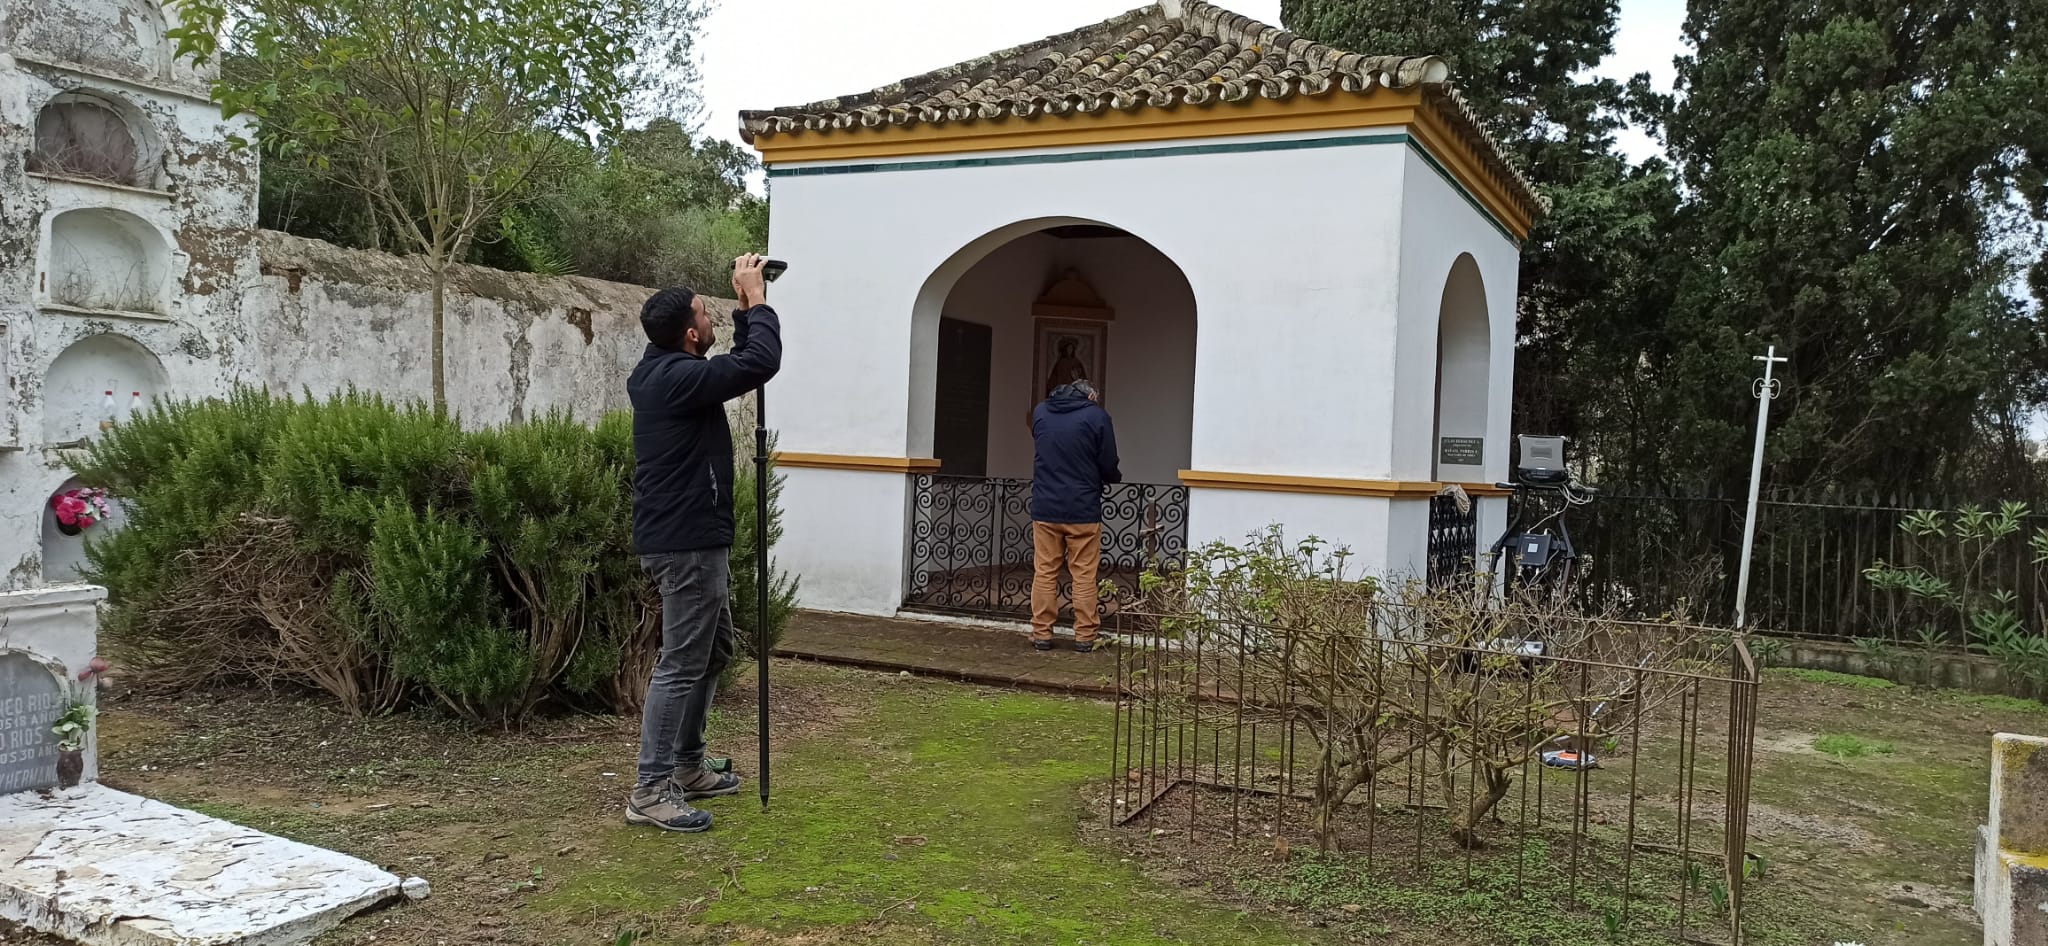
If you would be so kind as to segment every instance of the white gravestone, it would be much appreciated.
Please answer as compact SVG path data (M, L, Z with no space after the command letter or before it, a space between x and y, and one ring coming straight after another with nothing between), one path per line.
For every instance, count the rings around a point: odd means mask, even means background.
M96 946L297 946L368 908L404 898L399 877L359 860L96 785L95 736L87 734L82 785L54 792L58 751L50 726L74 698L91 699L92 686L76 679L76 670L88 667L96 651L97 606L106 593L97 587L73 585L0 593L0 919Z
M47 662L23 651L0 651L0 794L57 787L58 739L51 728L69 705L62 668L50 666Z

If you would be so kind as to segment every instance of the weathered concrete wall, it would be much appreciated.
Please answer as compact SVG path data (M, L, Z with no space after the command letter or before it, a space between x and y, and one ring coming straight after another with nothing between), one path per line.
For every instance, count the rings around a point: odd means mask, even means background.
M83 547L79 537L56 538L46 500L70 479L66 446L97 430L106 391L114 391L118 415L134 396L212 392L256 376L236 291L257 275L253 250L257 162L254 150L233 148L232 139L252 133L248 122L223 116L205 96L205 74L145 46L165 27L153 4L18 3L0 6L0 378L0 590L69 577L44 574L45 534L62 546L49 557L75 563ZM54 154L47 145L65 135L38 135L38 123L68 107L83 107L106 121L93 147ZM95 180L91 157L111 137L112 151L134 158L120 173Z
M504 424L564 408L585 421L627 406L623 382L647 346L637 316L652 289L579 277L549 278L460 265L451 271L445 309L449 407L469 426ZM431 276L423 261L263 231L256 238L261 275L243 290L241 304L257 348L258 380L274 391L332 393L353 386L413 401L431 397ZM706 299L724 349L730 336L729 301ZM735 424L752 425L751 414L742 412Z
M57 530L48 500L69 484L75 453L109 419L120 422L132 401L213 396L245 383L281 392L328 394L351 385L408 401L430 397L431 280L419 262L256 230L257 152L235 144L255 137L253 125L242 117L225 118L207 96L213 71L176 58L165 33L177 16L152 0L0 0L0 591L72 580L83 560L87 540L119 524L119 516L79 537ZM472 426L504 423L563 408L586 420L626 406L622 383L645 346L636 315L650 290L587 279L550 279L458 266L448 287L446 365L451 406ZM729 328L728 303L712 301L714 320Z
M281 393L326 395L353 387L412 402L431 397L431 277L419 260L341 247L275 232L251 230L237 280L207 296L181 290L178 305L188 316L150 320L66 313L62 318L32 306L23 322L42 331L16 360L21 448L0 453L0 498L0 589L73 579L90 536L69 538L56 533L46 499L71 479L66 444L97 434L103 390L116 391L117 416L124 416L131 396L207 397L246 383ZM651 289L584 278L549 278L460 265L451 272L446 304L449 406L471 427L502 424L562 409L587 422L627 406L623 383L647 345L637 315ZM753 424L751 399L741 399L730 411L743 464L751 452L745 432ZM707 296L722 351L730 346L732 302Z

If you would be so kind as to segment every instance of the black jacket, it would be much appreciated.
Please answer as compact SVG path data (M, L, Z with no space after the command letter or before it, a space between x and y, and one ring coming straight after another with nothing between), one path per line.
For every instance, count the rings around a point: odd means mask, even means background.
M1101 522L1102 492L1104 485L1122 482L1112 422L1104 409L1068 386L1061 386L1033 410L1033 425L1035 452L1030 515L1034 521L1061 524L1089 524Z
M778 317L770 307L761 304L746 312L734 312L734 344L730 353L708 358L650 345L626 383L633 414L635 454L633 542L637 553L645 555L730 547L734 536L733 499L734 470L732 440L724 404L772 379L779 369L782 352Z

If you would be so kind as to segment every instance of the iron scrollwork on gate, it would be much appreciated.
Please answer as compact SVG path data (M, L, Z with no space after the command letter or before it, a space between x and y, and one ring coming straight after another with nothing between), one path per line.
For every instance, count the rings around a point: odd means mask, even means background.
M1460 587L1471 581L1474 574L1477 539L1477 503L1466 499L1461 509L1460 497L1449 495L1436 495L1431 498L1429 512L1427 583L1432 590Z
M1005 617L1029 616L1033 573L1033 541L1030 511L1031 482L1027 479L967 477L930 474L915 477L907 607ZM1186 555L1188 494L1186 486L1129 483L1106 487L1103 498L1103 545L1099 579L1114 581L1120 588L1135 589L1138 576L1153 565L1180 565ZM1063 573L1059 590L1063 609L1070 601L1070 589Z

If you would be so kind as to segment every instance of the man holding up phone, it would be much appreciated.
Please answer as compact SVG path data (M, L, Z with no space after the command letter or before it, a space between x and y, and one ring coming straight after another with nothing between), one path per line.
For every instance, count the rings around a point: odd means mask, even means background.
M764 384L779 371L782 349L778 316L765 302L764 258L751 254L735 260L732 285L740 307L734 314L734 342L730 353L709 357L716 336L701 299L687 287L658 290L644 305L640 320L650 343L626 384L632 408L636 457L633 538L644 570L660 591L662 618L661 650L645 698L637 779L625 820L680 833L710 829L713 817L689 802L739 792L740 777L705 766L705 724L719 678L734 654L734 631L729 598L729 555L734 536L734 460L725 404Z

